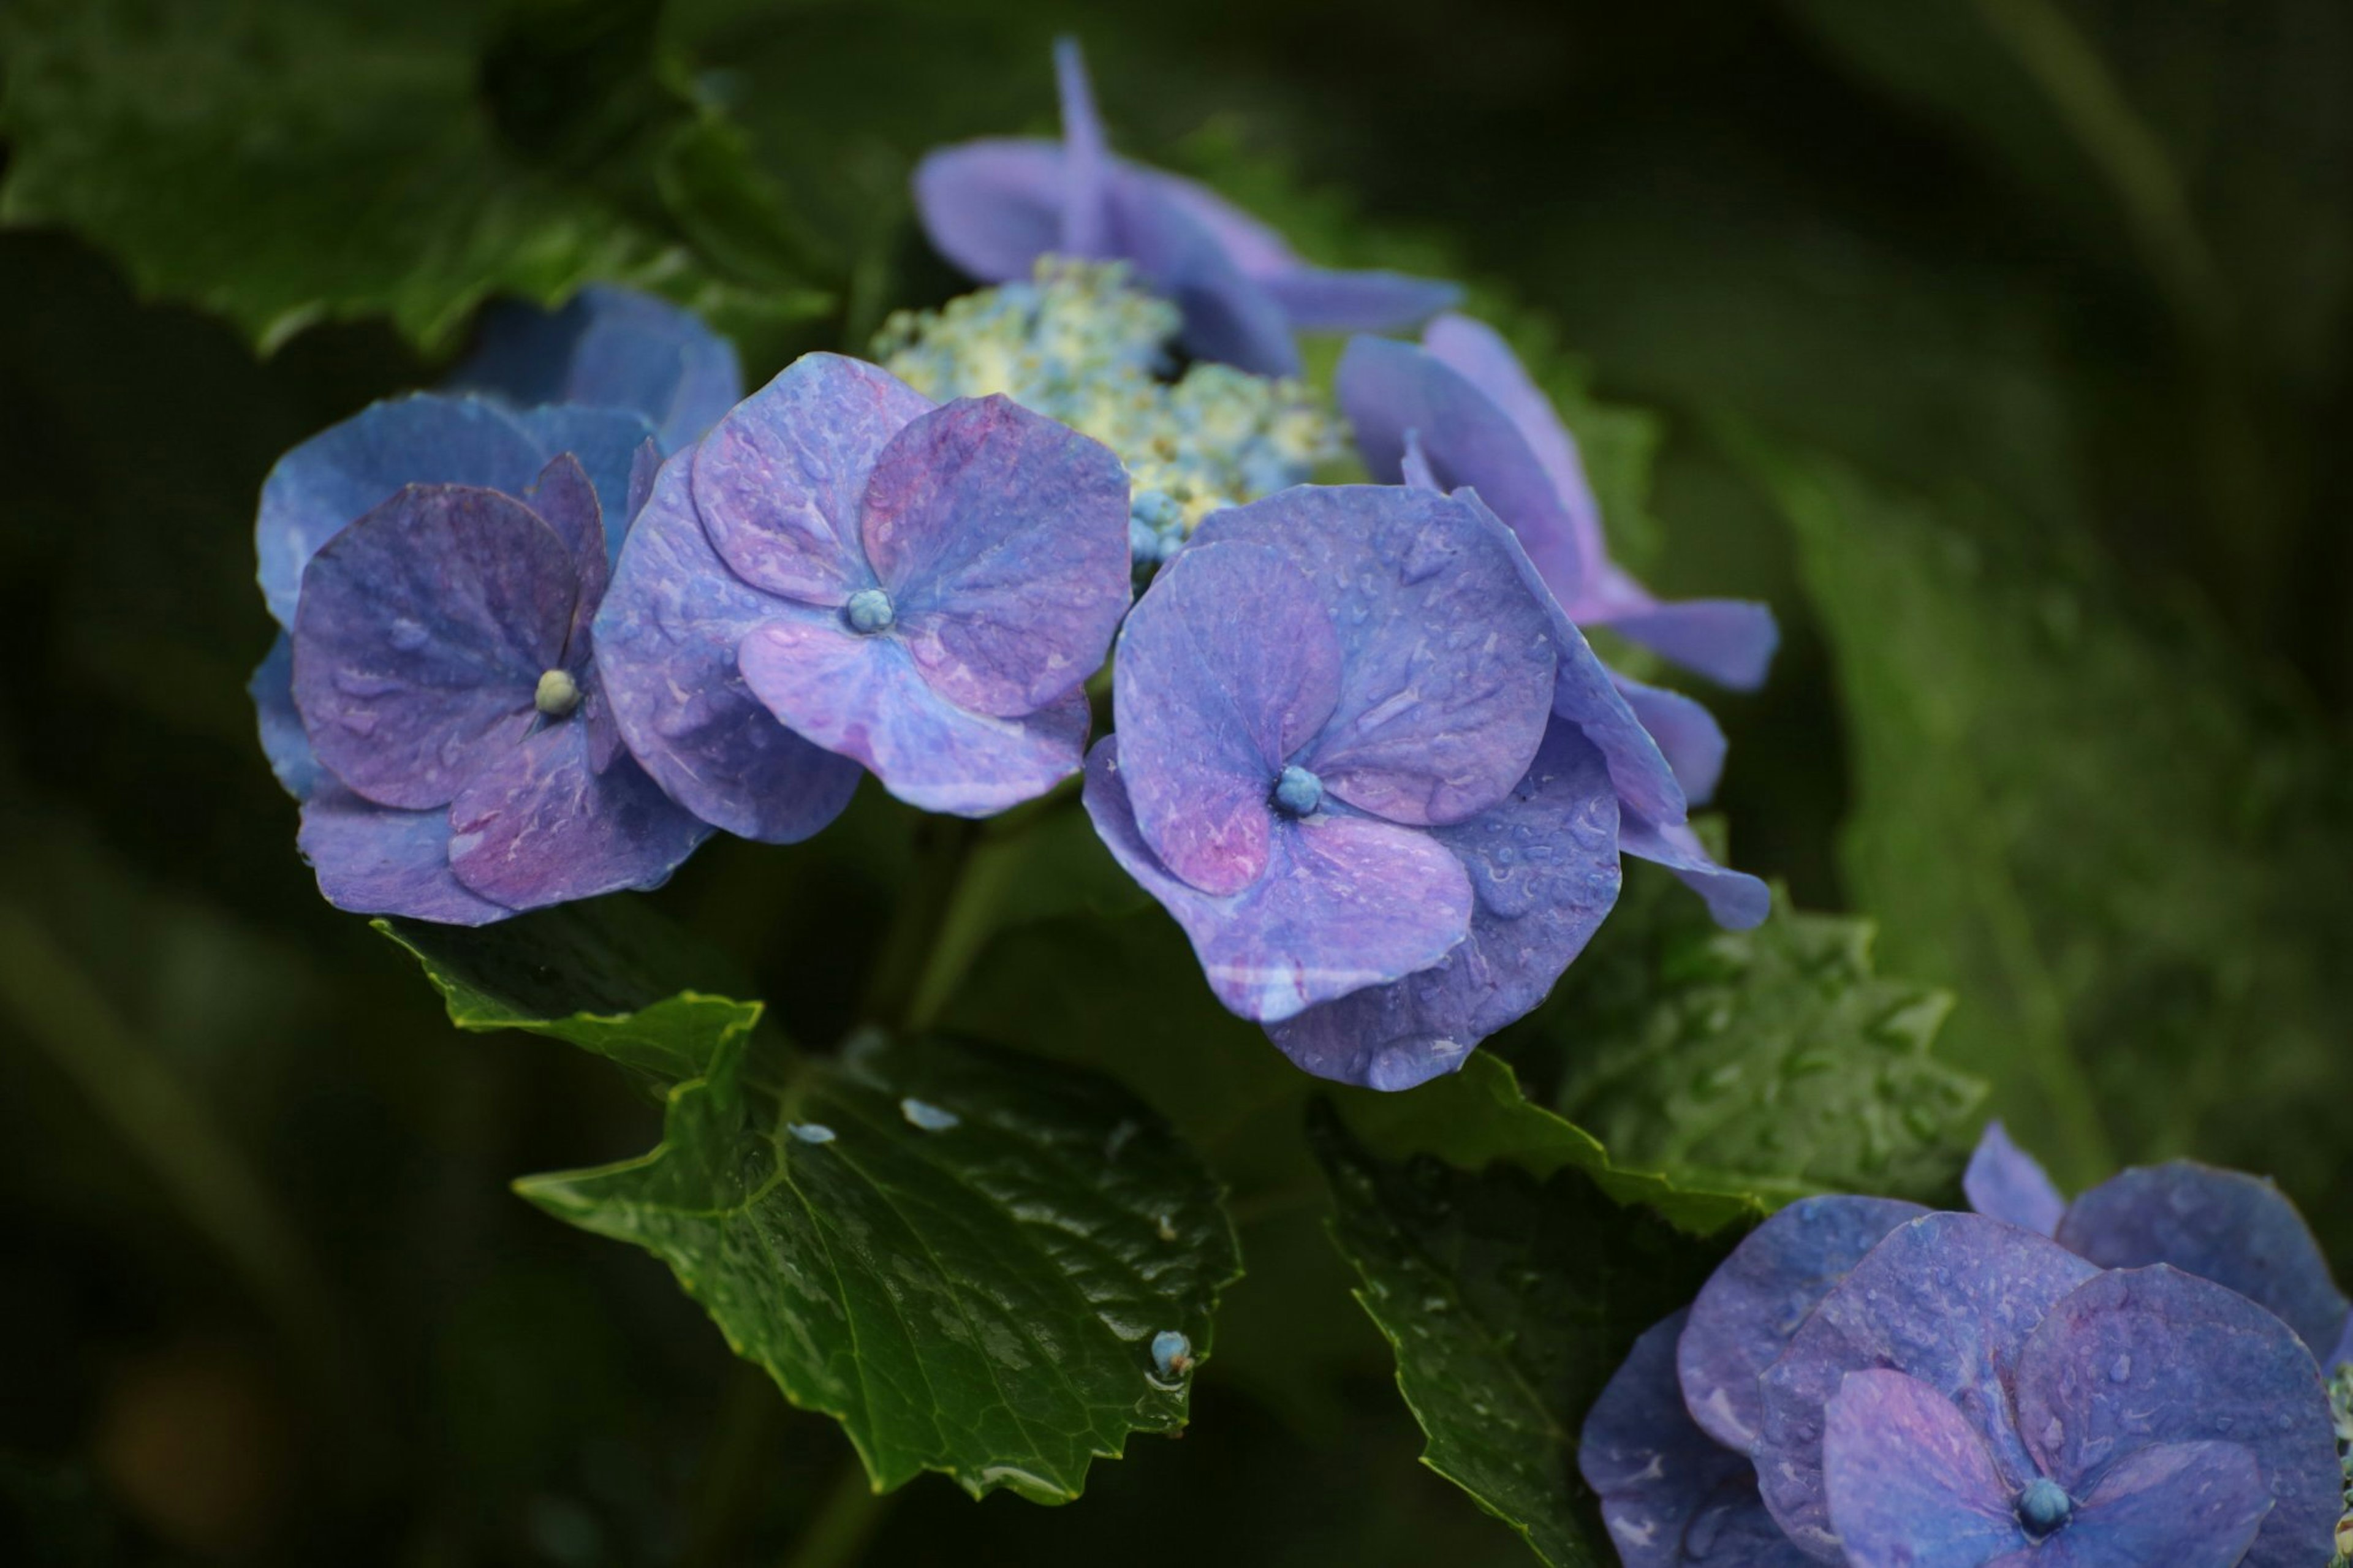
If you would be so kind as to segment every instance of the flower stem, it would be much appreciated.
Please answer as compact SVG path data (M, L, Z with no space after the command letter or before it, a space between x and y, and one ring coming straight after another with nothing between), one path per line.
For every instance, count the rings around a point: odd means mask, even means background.
M828 1494L785 1561L784 1568L849 1568L858 1562L895 1493L876 1493L860 1461L854 1454L846 1458Z
M959 817L926 815L915 827L914 861L890 926L879 946L868 981L862 1011L869 1019L896 1032L909 1027L921 982L941 931L955 904L957 889L979 834L979 824Z

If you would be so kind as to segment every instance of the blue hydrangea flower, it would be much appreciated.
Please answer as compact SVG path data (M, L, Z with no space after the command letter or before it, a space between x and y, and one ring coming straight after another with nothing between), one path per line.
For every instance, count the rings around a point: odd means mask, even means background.
M2353 1304L2337 1286L2319 1246L2295 1207L2269 1180L2183 1160L2126 1170L2068 1203L2037 1161L2015 1144L1997 1121L1989 1125L1965 1174L1964 1189L1975 1211L2039 1232L2103 1268L2131 1268L2163 1263L2220 1283L2257 1302L2288 1323L2317 1357L2334 1355L2340 1342L2353 1342Z
M937 250L968 274L992 283L1027 279L1041 254L1126 260L1157 291L1181 307L1187 352L1263 375L1293 375L1300 370L1293 330L1377 331L1413 325L1458 299L1455 286L1383 271L1332 271L1303 263L1278 234L1194 182L1128 163L1110 153L1077 46L1065 38L1055 47L1064 141L993 137L933 152L916 169L913 193L924 228Z
M659 886L710 831L670 800L626 753L604 698L588 630L608 575L606 534L596 495L582 466L569 454L556 458L522 497L470 485L409 485L336 533L307 563L291 632L290 688L317 771L303 808L301 844L329 900L345 909L470 924L615 889Z
M982 816L1039 795L1079 769L1089 720L1082 683L1100 665L1129 598L1128 486L1116 458L1102 445L998 396L934 405L878 367L833 354L808 354L661 467L595 625L599 658L620 730L633 752L671 795L707 821L747 837L790 842L818 831L846 805L861 764L898 797L930 810Z

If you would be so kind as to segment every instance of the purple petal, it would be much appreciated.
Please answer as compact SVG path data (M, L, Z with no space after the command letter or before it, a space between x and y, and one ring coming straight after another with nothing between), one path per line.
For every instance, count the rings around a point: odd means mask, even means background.
M934 151L919 163L913 180L919 217L933 247L967 275L992 283L1028 279L1037 258L1054 250L1060 243L1063 196L1063 150L1058 143L1039 139L989 138Z
M2327 1402L2312 1355L2284 1323L2247 1299L2217 1284L2162 1265L2100 1273L2056 1303L2022 1349L2015 1372L2017 1426L2044 1470L2079 1497L2095 1489L2127 1453L2153 1444L2215 1441L2242 1444L2253 1452L2275 1504L2244 1558L2245 1568L2307 1568L2327 1561L2344 1496Z
M1824 1296L1759 1380L1765 1413L1753 1452L1766 1503L1793 1541L1817 1557L1837 1562L1839 1547L1831 1529L1821 1464L1825 1410L1847 1373L1886 1367L1915 1376L1957 1405L1986 1441L1998 1470L2014 1490L2035 1472L2008 1417L2009 1391L2004 1385L2033 1329L2052 1306L2096 1269L2047 1238L1975 1215L1935 1212L1896 1227Z
M411 483L474 485L518 495L533 481L549 455L505 411L480 399L422 395L375 404L297 446L280 458L264 483L256 528L260 583L271 614L283 627L292 627L304 568L314 552L332 536Z
M745 633L776 612L776 601L735 579L712 549L692 504L691 449L665 462L628 542L593 630L597 681L588 700L601 693L629 751L666 792L706 822L744 837L780 844L804 840L830 823L848 804L860 774L857 763L812 744L782 726L744 683L735 653Z
M1166 871L1137 832L1118 761L1118 736L1099 743L1089 755L1083 801L1098 832L1119 863L1185 928L1218 1000L1241 1016L1270 1024L1367 985L1381 984L1435 962L1466 934L1472 902L1469 879L1459 860L1424 833L1360 818L1328 814L1280 825L1271 842L1268 872L1239 895L1206 895Z
M514 909L533 909L626 889L649 889L660 885L708 835L711 829L666 796L637 765L625 762L599 773L590 766L588 726L575 718L544 725L479 773L448 807L448 859L460 880L471 890Z
M1763 683L1779 637L1770 607L1757 603L1725 599L1702 599L1668 603L1654 602L1643 609L1624 610L1571 605L1571 610L1583 624L1606 626L1618 634L1734 689L1754 689Z
M1277 229L1240 209L1198 182L1147 166L1125 163L1124 172L1187 215L1215 238L1220 247L1244 273L1263 281L1301 268L1299 258Z
M1959 1410L1936 1389L1899 1371L1865 1370L1848 1373L1828 1405L1822 1440L1822 1464L1831 1518L1850 1568L1977 1568L2003 1552L2031 1544L2014 1510L2011 1488L1998 1474L1984 1442Z
M1537 1007L1609 911L1620 889L1616 797L1599 753L1573 726L1556 721L1528 773L1503 803L1463 823L1432 830L1431 836L1454 852L1470 874L1474 900L1468 938L1434 964L1384 986L1370 987L1313 1008L1269 1029L1273 1040L1293 1061L1318 1076L1390 1090L1406 1089L1459 1067L1480 1040Z
M513 418L532 437L545 459L568 452L579 461L596 493L602 516L605 552L608 563L617 557L634 511L632 487L639 450L653 439L652 427L636 414L610 408L558 405L518 410Z
M926 810L968 816L987 816L1043 794L1080 768L1090 719L1084 692L1075 689L1048 706L1020 718L990 717L955 705L923 679L908 649L890 635L863 637L828 618L765 620L748 633L738 648L738 666L747 685L781 723L814 743L864 764L893 795Z
M934 405L878 366L830 353L806 354L727 416L692 453L691 494L705 533L722 559L744 582L767 593L813 605L837 606L872 580L860 536L860 509L878 460L894 435Z
M1721 775L1728 745L1723 731L1706 707L1683 694L1634 680L1612 670L1611 681L1666 759L1690 806L1703 805L1712 797Z
M1630 810L1621 814L1620 838L1620 851L1665 866L1705 900L1712 917L1724 928L1736 931L1753 929L1769 917L1771 901L1770 887L1754 876L1726 868L1714 861L1693 831L1683 823L1662 826L1645 821Z
M1109 192L1112 162L1106 137L1094 100L1080 46L1074 37L1057 38L1053 52L1063 136L1062 194L1058 249L1066 256L1095 258L1104 255L1110 229Z
M1536 454L1503 409L1453 369L1414 344L1360 336L1349 343L1336 371L1335 394L1356 436L1359 450L1376 479L1398 483L1407 431L1415 431L1435 480L1447 489L1469 487L1514 531L1548 589L1566 605L1575 600L1587 570L1571 514Z
M1167 200L1152 184L1124 170L1115 171L1111 184L1111 250L1132 262L1142 279L1177 306L1184 319L1180 342L1194 357L1221 362L1259 376L1296 376L1301 367L1287 316L1264 287L1240 269L1212 233L1182 207Z
M1263 287L1283 310L1294 331L1370 332L1410 328L1459 301L1462 289L1456 284L1385 270L1338 270L1300 265L1258 275Z
M533 488L522 499L565 542L574 565L579 586L565 642L567 650L586 650L586 631L608 586L609 568L602 515L596 494L575 457L566 453L551 461Z
M1259 542L1198 539L1159 572L1127 619L1113 671L1114 721L1123 742L1121 773L1137 829L1162 866L1206 893L1237 894L1266 874L1273 826L1271 795L1286 763L1329 719L1341 691L1343 649L1330 616L1311 582L1283 552Z
M1000 395L958 401L917 417L896 435L878 460L863 500L863 541L868 559L895 605L897 630L930 684L957 707L1000 717L1019 717L1059 699L1100 668L1131 598L1128 479L1111 449Z
M2081 1194L2054 1228L2059 1242L2104 1267L2121 1268L2164 1263L2226 1286L2267 1309L2287 1322L2316 1354L2331 1347L2347 1319L2348 1300L2333 1281L2326 1258L2298 1211L2271 1183L2245 1173L2178 1160L2152 1167L2130 1169Z
M372 805L330 781L303 803L298 845L315 870L322 894L337 908L358 913L400 915L456 925L479 926L506 918L516 911L476 894L457 879L448 856L450 829L448 813L440 808L411 811Z
M478 390L525 405L568 404L634 413L653 427L665 455L699 439L742 395L741 370L733 347L686 310L635 289L592 283L557 310L546 311L515 301L501 301L484 312L477 349L448 378L452 388Z
M1763 1399L1757 1377L1778 1358L1815 1305L1894 1227L1928 1212L1919 1205L1894 1199L1832 1195L1801 1199L1778 1212L1742 1241L1699 1291L1679 1348L1678 1369L1683 1395L1694 1419L1716 1441L1745 1453L1755 1444L1763 1421Z
M1963 1185L1968 1203L1976 1212L2047 1236L2056 1233L2067 1203L2039 1163L2011 1142L2000 1120L1989 1122L1964 1173Z
M1404 450L1400 458L1400 482L1408 487L1443 493L1443 487L1439 484L1421 448L1418 432L1409 429L1404 436Z
M1675 1383L1675 1345L1688 1313L1679 1311L1644 1332L1591 1406L1580 1430L1577 1458L1582 1477L1600 1498L1603 1518L1623 1568L1672 1568L1684 1561L1684 1534L1692 1521L1726 1483L1738 1483L1751 1472L1744 1458L1716 1444L1692 1423ZM1748 1489L1751 1506L1757 1506L1752 1481Z
M322 547L307 568L293 635L294 696L320 761L357 793L380 804L416 809L446 805L486 762L512 746L536 719L532 694L541 673L560 664L579 585L571 556L552 529L522 503L489 490L459 486L416 486L359 520Z
M1599 508L1574 438L1548 397L1538 388L1503 337L1485 323L1451 312L1430 322L1421 342L1431 357L1451 369L1490 402L1519 434L1543 470L1565 514L1580 566L1579 580L1599 574L1608 555Z
M2160 1443L2130 1452L2109 1469L2064 1529L2049 1538L2031 1561L2038 1568L2137 1568L2160 1563L2168 1568L2231 1568L2241 1563L2274 1505L2253 1453L2235 1442Z
M1299 757L1341 800L1388 820L1417 826L1461 821L1500 802L1525 774L1547 726L1557 656L1548 608L1525 587L1507 534L1465 501L1427 491L1379 486L1300 487L1210 518L1196 534L1197 541L1244 540L1278 550L1306 573L1341 638L1341 687L1333 715Z
M293 700L291 640L281 631L248 681L248 691L255 704L261 745L280 784L298 801L306 800L332 777L320 765Z

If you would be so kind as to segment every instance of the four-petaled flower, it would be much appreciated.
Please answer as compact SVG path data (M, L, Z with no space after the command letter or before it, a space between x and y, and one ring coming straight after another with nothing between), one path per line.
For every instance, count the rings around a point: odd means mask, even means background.
M1293 375L1300 367L1293 330L1378 331L1413 325L1458 299L1455 286L1385 271L1333 271L1307 265L1275 232L1194 182L1129 163L1110 153L1076 44L1066 38L1055 47L1064 139L989 138L933 152L916 169L913 195L933 246L966 273L991 283L1028 279L1041 254L1129 261L1145 282L1181 307L1187 352L1263 375Z

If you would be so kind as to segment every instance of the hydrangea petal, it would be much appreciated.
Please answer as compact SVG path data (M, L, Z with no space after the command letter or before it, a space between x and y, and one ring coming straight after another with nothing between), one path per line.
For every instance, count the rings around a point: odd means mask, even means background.
M854 591L873 584L859 532L860 509L877 461L893 437L933 405L880 367L833 353L807 353L729 414L692 452L691 496L712 546L742 580L768 593L814 605L838 606Z
M591 767L589 727L576 718L544 724L477 773L451 804L448 815L448 860L460 881L474 892L514 909L533 909L622 889L659 887L709 834L711 829L664 795L641 769L626 762L600 772Z
M1099 835L1123 867L1175 917L1189 937L1214 993L1231 1012L1264 1023L1277 1023L1310 1006L1434 963L1466 934L1472 900L1469 879L1460 861L1426 834L1335 813L1282 826L1271 839L1268 872L1239 895L1205 894L1164 868L1138 832L1118 761L1117 735L1098 743L1089 754L1083 801Z
M1074 38L1063 37L1055 41L1053 53L1063 140L1062 195L1058 250L1066 256L1092 258L1103 256L1109 236L1109 185L1113 170L1107 138L1095 103L1080 47Z
M587 647L587 628L607 591L610 573L603 519L597 495L575 455L566 452L550 462L523 500L563 540L575 568L578 587L565 641L568 662L577 662Z
M2044 1470L2079 1497L2094 1489L2123 1452L2149 1444L2216 1441L2242 1444L2253 1452L2275 1503L2243 1560L2247 1568L2306 1568L2327 1560L2344 1490L2327 1397L2310 1353L2284 1323L2246 1298L2210 1280L2162 1265L2100 1273L2055 1303L2021 1350L2015 1370L2017 1427Z
M1762 685L1778 642L1778 626L1769 607L1755 602L1724 599L1697 599L1666 603L1652 601L1647 607L1627 610L1575 608L1587 625L1605 625L1617 634L1734 689L1749 690Z
M631 486L638 452L652 437L652 427L636 414L616 409L565 405L554 405L520 410L512 416L531 436L544 459L568 453L579 461L596 493L602 518L604 549L608 563L616 558L634 512Z
M1690 807L1705 805L1712 797L1721 777L1728 747L1721 727L1704 705L1679 692L1646 684L1613 671L1610 679L1644 730L1651 735L1667 762Z
M1846 1373L1877 1366L1909 1373L1953 1402L1978 1429L2005 1481L2016 1489L2033 1471L2008 1416L2010 1394L2004 1384L2035 1326L2059 1300L2098 1270L2043 1237L1972 1214L1932 1213L1895 1227L1820 1300L1780 1355L1759 1377L1764 1415L1753 1451L1766 1503L1793 1542L1825 1562L1839 1560L1824 1493L1822 1436L1826 1408Z
M1047 792L1080 768L1090 718L1083 692L1076 689L1033 713L1014 719L985 715L955 705L926 682L906 647L889 635L862 637L830 618L765 621L744 636L736 658L745 682L780 722L807 740L861 763L896 796L925 810L970 816L989 816Z
M1273 826L1270 794L1287 760L1321 729L1339 699L1342 646L1326 608L1308 579L1282 552L1256 542L1203 537L1163 568L1127 619L1113 671L1113 701L1134 823L1160 865L1206 893L1238 893L1266 873Z
M1708 854L1694 831L1684 824L1662 826L1645 820L1630 810L1621 814L1620 846L1622 852L1665 866L1703 898L1716 923L1728 930L1749 930L1762 923L1770 914L1771 888L1755 876L1719 866Z
M1620 888L1616 798L1600 755L1572 725L1556 720L1528 772L1504 802L1473 818L1431 831L1465 865L1475 900L1467 939L1433 964L1383 986L1371 986L1307 1010L1268 1031L1293 1061L1318 1076L1388 1089L1403 1089L1458 1068L1482 1039L1538 1006L1613 906Z
M664 791L706 822L746 838L776 843L799 842L825 827L847 806L860 775L856 763L820 748L782 726L748 688L737 669L736 651L744 635L775 611L775 602L729 574L706 538L692 502L691 450L665 462L634 527L593 630L598 684L628 748Z
M877 462L864 497L862 529L867 557L895 605L897 631L930 685L957 706L995 716L1018 718L1071 690L1100 667L1131 599L1128 479L1109 447L1000 396L959 400L915 418L894 437Z
M1111 184L1112 251L1132 261L1140 278L1178 307L1184 321L1179 342L1194 357L1221 362L1255 375L1296 376L1302 368L1288 320L1275 300L1235 264L1212 233L1186 211L1141 181L1116 177Z
M2010 1138L2000 1120L1989 1121L1964 1173L1963 1188L1970 1206L1978 1213L2047 1236L2055 1235L2067 1203L2041 1164Z
M1684 1560L1683 1541L1691 1521L1726 1482L1738 1482L1749 1469L1745 1458L1713 1441L1694 1424L1684 1407L1674 1378L1675 1346L1688 1310L1672 1315L1642 1333L1585 1416L1577 1447L1578 1470L1601 1500L1602 1516L1623 1568L1673 1568Z
M2055 1228L2059 1242L2104 1267L2120 1268L2164 1263L2227 1286L2285 1320L2316 1355L2331 1347L2347 1319L2348 1300L2334 1281L2325 1257L2298 1211L2270 1182L2246 1173L2177 1160L2151 1167L2129 1169L2078 1196Z
M1814 1306L1892 1230L1929 1212L1920 1205L1894 1199L1842 1195L1802 1198L1779 1211L1741 1241L1698 1293L1676 1355L1683 1397L1697 1424L1718 1442L1746 1454L1756 1441L1763 1421L1763 1399L1757 1377L1778 1358Z
M577 593L577 574L569 553L554 531L523 503L484 489L416 485L357 521L322 547L308 567L293 634L294 695L318 757L353 790L379 804L416 809L444 805L485 761L512 744L533 721L533 690L541 673L560 664Z
M708 430L742 395L741 370L734 347L688 310L638 289L591 283L554 311L543 310L518 301L501 301L485 310L476 348L450 378L451 386L481 391L523 405L569 404L636 413L653 427L665 455L693 442Z
M1063 203L1063 149L1054 142L1033 138L987 138L931 152L918 163L913 181L919 218L932 247L965 273L990 283L1028 279L1037 258L1059 247Z
M1301 264L1259 275L1261 284L1283 311L1294 331L1370 332L1409 328L1461 300L1461 289L1452 283L1382 269L1336 270Z
M2031 1544L2011 1504L2013 1489L1997 1473L1983 1440L1958 1409L1936 1389L1899 1371L1866 1370L1847 1373L1827 1406L1822 1440L1822 1462L1830 1516L1850 1568L1977 1568L2001 1553Z
M407 810L375 805L329 781L303 803L298 846L314 869L322 896L337 908L357 913L398 915L457 925L477 926L505 919L515 911L470 890L457 877L448 861L449 821L445 809Z
M1599 503L1592 491L1577 444L1548 396L1539 390L1504 339L1485 322L1451 311L1431 321L1423 332L1422 345L1431 357L1453 371L1494 405L1516 430L1542 468L1565 515L1579 563L1578 583L1599 572L1607 556Z
M2155 1444L2128 1453L2107 1471L2065 1528L2047 1539L2030 1561L2038 1568L2137 1568L2160 1563L2167 1568L2231 1568L2241 1563L2274 1505L2253 1454L2237 1443L2198 1442Z
M291 641L281 631L248 681L248 691L255 705L261 746L273 772L283 788L297 800L306 800L331 778L317 759L293 698Z

